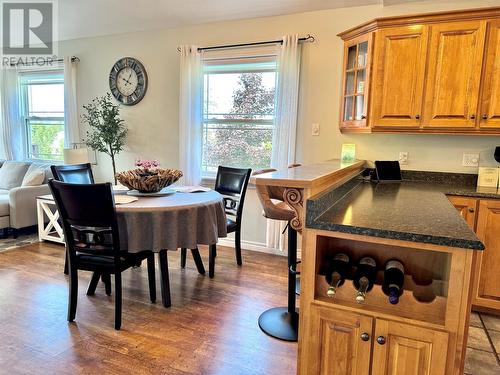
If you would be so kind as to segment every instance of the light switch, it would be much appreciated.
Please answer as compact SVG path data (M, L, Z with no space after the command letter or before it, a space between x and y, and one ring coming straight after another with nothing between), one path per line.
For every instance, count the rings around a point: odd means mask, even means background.
M320 125L317 123L313 123L312 126L312 135L315 136L319 136L320 132Z

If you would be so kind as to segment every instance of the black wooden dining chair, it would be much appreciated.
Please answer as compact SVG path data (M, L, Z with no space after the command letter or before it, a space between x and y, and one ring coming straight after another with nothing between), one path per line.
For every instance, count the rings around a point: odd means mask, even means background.
M57 165L51 165L51 170L54 180L68 183L87 184L94 184L94 178L90 162L83 164ZM110 284L110 280L109 276L103 275L102 277L104 282L106 286L106 291L111 293ZM67 276L68 272L67 252L64 267L64 272Z
M242 266L241 248L241 231L242 213L248 184L252 169L244 169L219 166L215 182L215 190L223 196L224 203L227 220L227 233L235 233L235 252L237 264ZM209 277L214 278L216 250L216 244L209 246ZM181 267L184 268L186 261L186 248L181 249ZM195 252L193 255L196 261Z
M148 250L137 253L131 253L120 249L119 233L112 191L110 183L98 184L73 184L50 180L49 185L62 221L68 257L69 273L69 292L68 321L73 321L76 315L78 284L78 270L91 271L93 275L88 287L87 295L93 295L101 275L114 275L115 283L115 329L119 330L121 326L122 294L122 284L121 273L141 261L147 258L150 296L151 302L155 303L156 297L155 274L154 253Z
M94 179L93 174L90 163L86 163L82 164L62 165L52 165L51 168L52 173L55 180L69 183L86 184L94 184Z

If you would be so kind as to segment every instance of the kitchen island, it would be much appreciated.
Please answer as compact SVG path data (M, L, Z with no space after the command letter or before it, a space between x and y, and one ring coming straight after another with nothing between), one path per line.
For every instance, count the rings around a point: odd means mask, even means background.
M463 189L433 182L406 181L394 184L378 184L364 180L359 176L312 197L307 202L302 248L302 286L300 299L299 374L462 374L463 370L471 299L471 272L473 268L474 252L483 250L484 246L445 195ZM378 270L373 288L367 295L364 304L355 303L356 289L348 278L331 299L327 294L328 285L325 279L328 260L338 253L347 254L353 266L361 257L370 256L376 261ZM382 267L389 259L397 259L404 264L404 289L398 304L390 304L382 289L383 277Z

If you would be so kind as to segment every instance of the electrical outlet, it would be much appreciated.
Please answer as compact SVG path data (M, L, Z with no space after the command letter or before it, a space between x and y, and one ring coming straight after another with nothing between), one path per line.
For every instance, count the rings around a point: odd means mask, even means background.
M312 135L315 136L319 136L320 132L320 127L318 123L313 123L312 126Z
M408 164L408 160L409 154L408 152L399 152L399 162L401 165L405 165Z
M479 161L480 155L477 153L464 154L466 153L463 154L463 159L462 166L471 167L478 167L479 165Z

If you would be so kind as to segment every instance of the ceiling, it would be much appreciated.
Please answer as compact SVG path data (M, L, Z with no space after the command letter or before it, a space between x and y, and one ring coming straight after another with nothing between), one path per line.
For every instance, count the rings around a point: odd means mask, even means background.
M101 35L175 27L186 25L238 19L289 14L308 11L375 4L391 5L417 0L59 0L59 39L63 40Z

